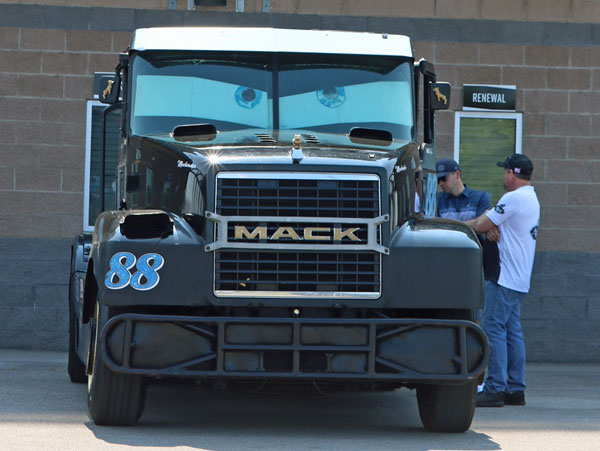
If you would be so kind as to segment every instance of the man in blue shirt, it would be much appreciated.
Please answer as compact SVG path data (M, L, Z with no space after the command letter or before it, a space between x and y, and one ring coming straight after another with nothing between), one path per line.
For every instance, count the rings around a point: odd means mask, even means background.
M439 217L465 221L478 217L491 207L490 197L487 192L471 190L463 183L460 168L457 162L452 159L441 159L436 164L436 168L438 180L438 184L442 191L438 192L437 197L437 212Z

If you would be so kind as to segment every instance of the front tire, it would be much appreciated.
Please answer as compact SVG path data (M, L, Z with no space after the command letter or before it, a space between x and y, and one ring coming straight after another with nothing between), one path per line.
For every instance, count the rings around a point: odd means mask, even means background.
M102 357L99 340L103 328L109 318L108 308L96 302L94 317L96 324L90 351L93 353L92 362L93 366L88 377L88 410L95 424L120 426L133 425L137 422L143 411L146 392L146 386L141 376L119 374L112 371L105 364Z
M477 381L470 381L466 383L455 385L422 385L417 388L417 398L420 416L425 429L432 432L464 432L469 429L474 414L477 394Z

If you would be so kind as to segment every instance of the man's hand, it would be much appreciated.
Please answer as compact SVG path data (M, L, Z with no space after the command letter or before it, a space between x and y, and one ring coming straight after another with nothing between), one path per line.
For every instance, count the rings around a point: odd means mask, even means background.
M498 242L500 238L500 232L497 226L494 225L494 226L485 233L486 239L493 242Z

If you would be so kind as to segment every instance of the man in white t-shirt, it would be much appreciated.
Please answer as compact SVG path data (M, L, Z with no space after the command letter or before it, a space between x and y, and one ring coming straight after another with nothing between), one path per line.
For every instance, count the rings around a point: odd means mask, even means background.
M482 325L490 341L490 359L484 389L479 395L477 401L477 407L500 407L505 404L514 405L525 405L525 347L520 322L520 311L521 301L529 290L539 223L540 207L535 191L530 181L533 170L533 164L529 158L521 154L515 154L497 165L504 168L503 182L507 192L502 196L494 208L474 219L466 222L476 233L484 233L495 225L500 230L500 238L498 244L500 260L500 276L489 297L487 291Z

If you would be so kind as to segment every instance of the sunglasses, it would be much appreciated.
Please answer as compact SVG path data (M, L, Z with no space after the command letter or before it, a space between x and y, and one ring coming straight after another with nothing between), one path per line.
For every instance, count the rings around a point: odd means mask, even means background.
M438 177L437 181L439 182L437 183L444 182L445 182L447 178L447 176L441 176L443 177Z

